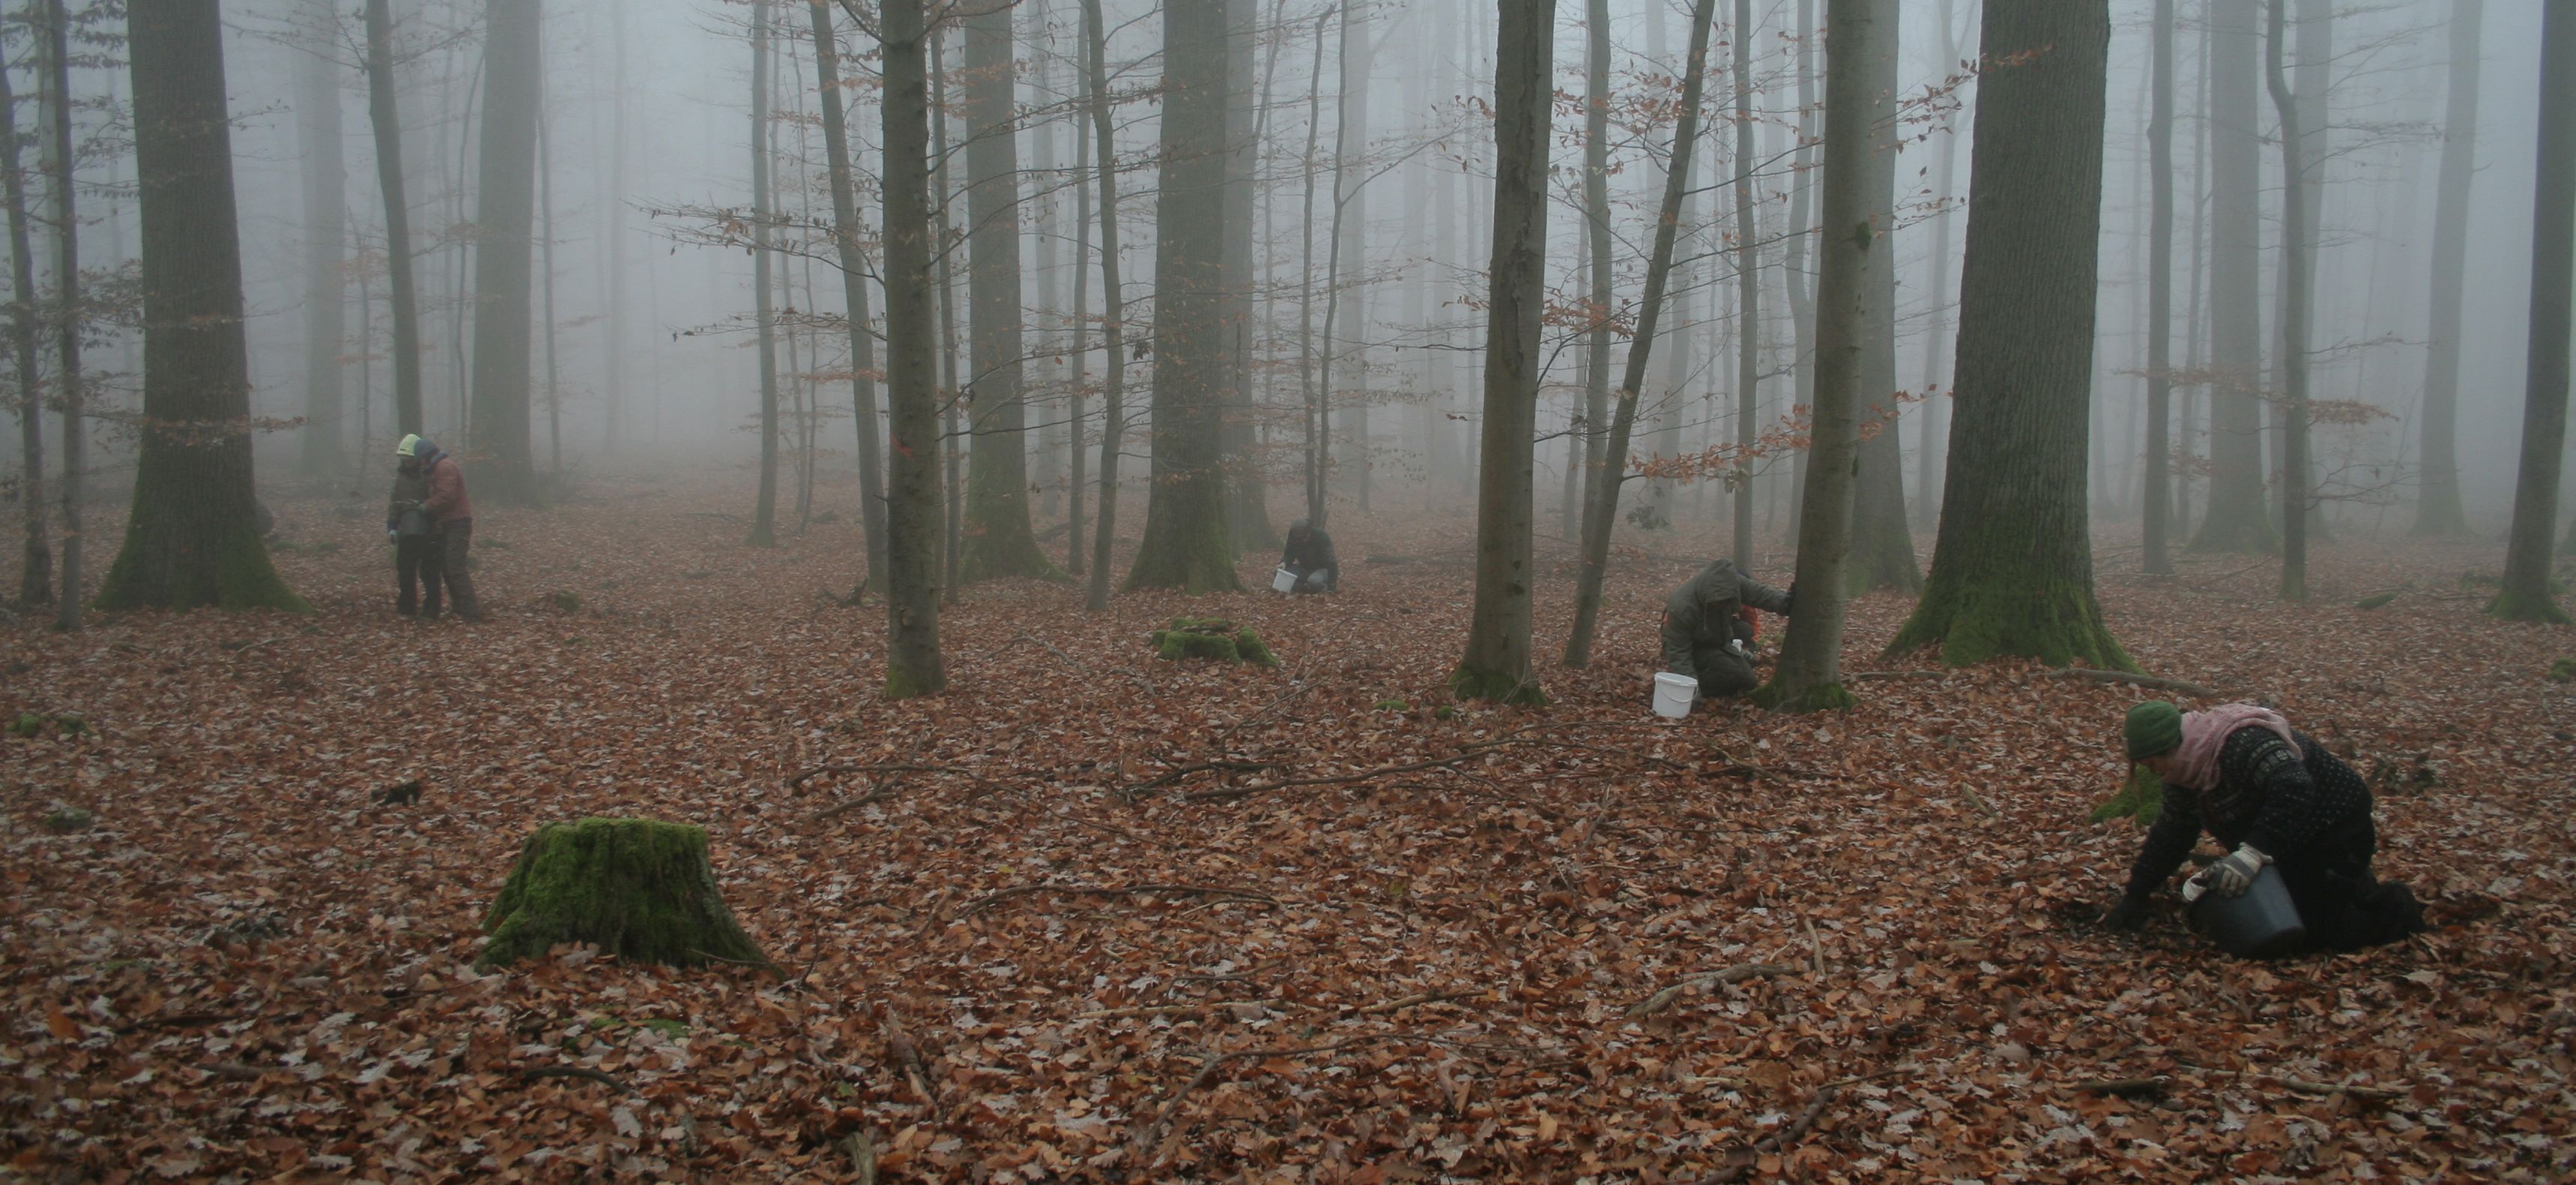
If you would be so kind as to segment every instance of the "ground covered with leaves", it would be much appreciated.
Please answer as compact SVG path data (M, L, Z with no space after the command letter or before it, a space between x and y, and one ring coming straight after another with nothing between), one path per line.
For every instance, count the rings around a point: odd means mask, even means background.
M596 478L587 497L545 515L488 507L475 532L486 624L400 620L370 497L280 496L279 562L317 615L122 615L67 637L24 622L0 634L0 866L0 1163L34 1180L476 1179L1410 1181L2563 1179L2576 1169L2576 954L2570 934L2576 701L2545 676L2576 635L2483 620L2475 582L2501 551L2344 537L2321 555L2310 606L2275 605L2268 566L2211 558L2151 581L2106 540L2102 586L2113 629L2145 669L2280 705L2375 778L2386 874L2414 886L2439 928L2383 950L2258 965L2224 958L2185 932L2171 900L2141 937L2096 928L2139 835L2085 816L2118 785L2117 719L2146 693L2006 663L1947 675L1876 655L1908 604L1885 594L1857 604L1847 653L1861 707L1804 719L1721 705L1676 725L1646 711L1662 595L1721 533L1643 535L1618 565L1591 670L1545 670L1547 708L1455 705L1440 691L1471 603L1465 510L1342 516L1343 592L1327 597L1131 595L1090 616L1073 589L1027 581L975 587L944 617L951 692L911 703L882 700L882 608L835 605L856 574L854 529L823 523L774 550L747 549L725 474L693 489ZM581 948L478 974L483 917L523 839L541 824L596 814L702 824L726 899L775 967L625 967ZM1279 665L1158 660L1149 635L1185 615L1254 629ZM1541 586L1541 650L1552 658L1570 618L1570 566Z

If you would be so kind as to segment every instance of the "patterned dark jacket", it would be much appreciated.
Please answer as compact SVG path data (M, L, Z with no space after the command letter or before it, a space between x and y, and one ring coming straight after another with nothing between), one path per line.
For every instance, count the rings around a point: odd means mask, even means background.
M2180 867L2204 828L2229 850L2246 843L2276 858L2297 858L2371 816L2372 798L2366 783L2346 764L2305 733L2296 733L2296 748L2263 726L2249 724L2230 734L2220 747L2217 786L2206 791L2166 784L2162 810L2131 870L2128 891L2133 895L2148 894Z

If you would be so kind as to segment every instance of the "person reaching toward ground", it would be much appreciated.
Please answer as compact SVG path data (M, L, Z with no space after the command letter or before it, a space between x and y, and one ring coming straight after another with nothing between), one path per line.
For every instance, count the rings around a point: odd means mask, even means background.
M1299 519L1290 524L1280 564L1296 578L1293 592L1300 594L1336 591L1338 586L1338 562L1331 536L1321 529L1311 526L1307 520Z
M2129 710L2123 732L2127 760L2151 770L2163 783L2163 806L2132 866L2124 894L2104 920L2116 928L2137 929L2146 918L2152 893L2183 863L2204 828L2231 853L2196 877L2208 891L2228 897L2241 896L2266 864L2277 869L2315 949L2350 950L2396 941L2424 929L2421 907L2406 886L2373 878L2376 837L2369 786L2350 767L2275 711L2251 704L2230 704L2190 714L2165 701L2149 701Z
M1744 576L1730 559L1713 560L1669 595L1663 618L1661 637L1663 669L1697 680L1702 699L1740 695L1760 684L1751 660L1756 631L1746 609L1788 615L1792 612L1795 589L1783 591Z

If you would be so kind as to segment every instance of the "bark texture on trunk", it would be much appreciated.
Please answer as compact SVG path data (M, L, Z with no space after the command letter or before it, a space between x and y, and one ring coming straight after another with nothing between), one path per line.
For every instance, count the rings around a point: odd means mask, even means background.
M86 455L86 390L84 386L82 292L80 279L75 150L70 105L70 20L64 0L46 0L43 59L47 73L44 140L51 173L56 277L54 329L57 351L57 394L63 463L59 493L62 518L60 588L55 598L56 628L67 632L79 628L84 578L84 490Z
M826 0L808 0L817 58L817 75L834 219L834 238L849 328L861 518L867 556L866 581L883 582L887 570L883 461L879 427L874 336L871 332L866 277L868 267L861 244L865 230L858 221L852 163L841 82L837 36Z
M1225 0L1166 0L1164 36L1165 95L1156 219L1157 230L1152 418L1152 472L1143 540L1124 587L1182 589L1192 594L1239 589L1227 524L1221 432L1231 362L1224 328L1223 269L1226 87Z
M1120 263L1119 204L1112 121L1105 61L1105 25L1100 0L1082 0L1086 48L1086 95L1094 152L1094 173L1098 187L1105 363L1097 520L1085 601L1087 610L1099 611L1108 607L1125 418L1124 373L1126 358L1123 281Z
M342 148L343 131L336 60L338 23L333 0L313 0L304 17L313 24L309 44L293 47L298 122L303 153L301 169L305 263L305 424L301 433L300 465L307 475L336 476L347 466L343 443L343 355L345 351L345 225L346 179Z
M0 185L5 185L14 299L10 311L10 336L19 397L22 528L21 608L51 603L53 596L51 531L48 524L42 418L44 410L40 349L40 295L35 285L33 247L19 135L0 136ZM6 65L0 63L0 128L17 129L15 95Z
M773 265L771 249L773 129L770 110L773 63L770 32L771 0L755 0L752 10L751 126L750 130L753 246L760 450L756 503L747 545L759 547L774 546L779 464L779 394Z
M2280 479L2283 565L2280 598L2289 601L2305 601L2309 519L2309 483L2307 409L2309 375L2308 328L2315 189L2307 184L2310 162L2300 99L2294 95L2285 67L2286 0L2269 0L2266 80L2279 118L2284 201L2278 289L2280 295L2278 346L2282 384L2280 411L2283 424L2283 449Z
M2515 498L2501 589L2486 611L2506 620L2567 623L2570 617L2555 603L2550 584L2570 380L2571 281L2576 270L2576 0L2546 0L2543 18L2539 123L2535 191L2526 401Z
M1024 394L1022 277L1013 10L1000 4L967 9L964 19L963 69L968 219L972 446L960 580L971 581L1014 576L1065 577L1036 543L1028 506L1027 421Z
M2177 0L2154 0L2152 33L2151 101L2148 133L2150 202L2146 368L2147 421L2144 448L2142 567L2151 576L2171 573L2171 363L2173 204L2173 81Z
M929 152L928 31L923 0L884 0L875 12L857 10L858 0L841 0L857 21L878 23L882 61L881 127L889 434L887 521L888 698L899 699L939 692L947 686L939 633L939 580L941 540L939 398L933 286Z
M1856 64L1867 75L1869 154L1863 179L1870 224L1877 235L1863 275L1873 322L1864 328L1856 404L1868 435L1861 443L1851 558L1845 578L1848 591L1890 590L1910 595L1921 589L1922 576L1912 540L1904 490L1904 456L1897 374L1895 306L1897 153L1910 131L1899 122L1897 95L1898 84L1899 20L1894 0L1872 0L1870 19L1884 31L1871 58Z
M415 262L412 254L397 83L394 73L390 0L367 0L365 15L370 116L387 239L387 272L396 430L399 435L424 432L423 379Z
M250 390L220 7L217 0L135 0L127 15L135 125L144 301L144 428L130 518L122 550L108 572L97 601L99 608L276 608L311 611L276 573L257 530L249 428Z
M2189 549L2198 552L2272 552L2278 545L2264 497L2260 397L2263 380L2259 294L2262 251L2260 217L2260 130L2257 126L2256 94L2260 72L2255 4L2248 0L2213 5L2211 40L2211 284L2210 447L2212 474L2203 522Z
M1548 158L1555 7L1552 0L1501 0L1496 38L1495 125L1496 151L1483 426L1479 472L1476 585L1468 642L1450 685L1460 698L1527 703L1545 701L1531 665L1534 437L1538 386L1543 364Z
M2420 448L2421 485L2415 535L2453 538L2468 532L2459 481L2457 441L2463 300L2470 197L2476 162L2483 0L2454 0L2449 31L2448 88L2433 227L2429 320Z
M1889 648L1895 654L1939 644L1946 665L1967 665L2007 655L2125 670L2130 663L2104 623L2094 594L2085 487L2090 375L2094 343L2109 16L2107 0L1988 0L1962 283L1953 446L1933 564L1922 599Z
M534 504L539 498L532 457L531 405L536 134L542 60L541 0L489 0L478 172L479 197L475 262L470 438L478 460L477 491L502 504Z

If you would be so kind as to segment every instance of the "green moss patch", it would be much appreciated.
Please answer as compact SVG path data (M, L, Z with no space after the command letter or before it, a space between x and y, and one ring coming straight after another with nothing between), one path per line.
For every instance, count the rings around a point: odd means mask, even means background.
M2140 827L2152 826L2161 813L2163 794L2161 782L2153 772L2142 766L2133 766L2129 778L2118 793L2092 810L2088 816L2091 822L2100 823L2119 818L2134 818Z
M1252 629L1238 626L1227 619L1176 617L1168 629L1153 631L1151 642L1160 658L1172 661L1200 658L1216 659L1230 663L1247 662L1267 668L1279 665L1276 656Z
M2576 682L2576 658L2562 658L2553 662L2546 676L2549 681L2557 683L2565 683Z
M489 968L544 955L557 943L591 943L622 960L688 967L717 962L769 965L723 902L709 861L706 831L696 826L647 820L588 818L576 822L549 824L529 838L483 926L491 938L477 964Z

